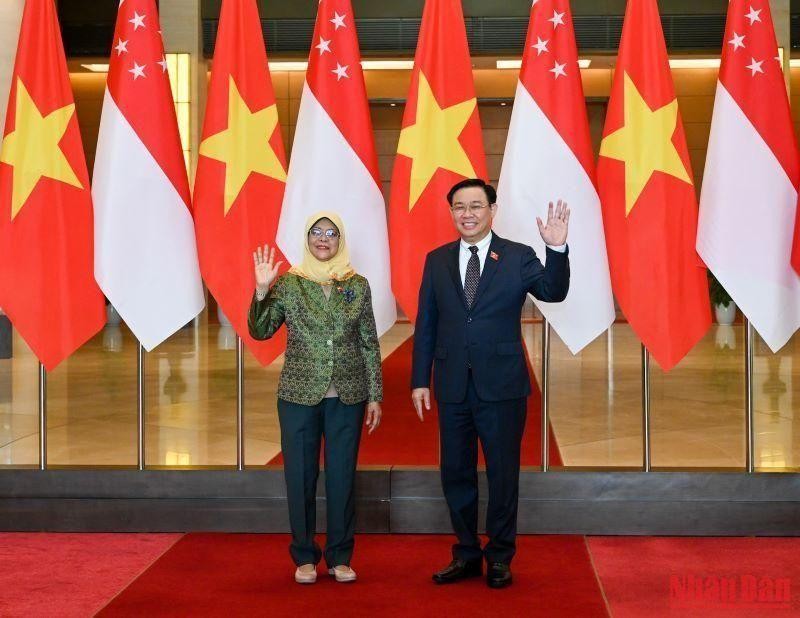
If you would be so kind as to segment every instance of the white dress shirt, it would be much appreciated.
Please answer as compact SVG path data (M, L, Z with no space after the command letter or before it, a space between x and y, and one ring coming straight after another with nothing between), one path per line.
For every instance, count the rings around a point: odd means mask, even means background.
M474 246L478 247L478 256L480 267L480 272L482 273L493 235L491 230L488 235L481 240L473 244L468 243L462 239L460 243L459 260L459 268L462 285L465 283L465 279L468 262L471 256L470 246ZM566 243L558 246L546 245L551 249L558 252L565 252L566 248Z

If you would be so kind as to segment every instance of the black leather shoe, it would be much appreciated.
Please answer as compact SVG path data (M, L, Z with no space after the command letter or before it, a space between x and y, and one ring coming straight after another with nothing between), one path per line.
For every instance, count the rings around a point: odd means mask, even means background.
M432 576L433 581L438 584L445 584L454 583L472 577L478 577L482 575L482 562L480 559L471 561L467 561L458 559L454 559L449 565Z
M509 564L499 563L489 563L487 570L487 585L491 588L503 588L512 584L512 576Z

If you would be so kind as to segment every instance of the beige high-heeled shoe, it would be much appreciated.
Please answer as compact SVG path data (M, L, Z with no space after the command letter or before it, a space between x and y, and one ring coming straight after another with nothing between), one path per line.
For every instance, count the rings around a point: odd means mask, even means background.
M315 565L302 565L296 569L294 578L297 584L312 584L316 582L317 578L317 573ZM305 566L314 566L314 569L305 571L300 569Z
M328 570L329 575L334 576L336 581L340 583L351 583L357 581L357 576L355 571L347 565L339 565Z

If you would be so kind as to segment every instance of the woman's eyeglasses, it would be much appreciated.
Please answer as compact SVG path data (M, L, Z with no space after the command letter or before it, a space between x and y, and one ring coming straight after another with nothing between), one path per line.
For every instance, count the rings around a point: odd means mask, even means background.
M329 229L323 230L316 227L310 228L309 234L312 238L319 239L323 237L323 236L329 240L338 239L341 233L333 229Z

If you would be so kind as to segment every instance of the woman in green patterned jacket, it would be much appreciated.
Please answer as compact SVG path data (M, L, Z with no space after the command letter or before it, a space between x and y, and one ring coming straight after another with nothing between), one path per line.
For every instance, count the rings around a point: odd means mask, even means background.
M354 582L357 576L349 566L353 550L355 525L354 488L355 471L362 424L372 433L380 423L382 392L381 358L368 281L351 268L342 222L334 213L320 212L310 218L306 226L303 263L278 277L281 262L275 263L275 249L265 245L254 253L256 290L249 312L249 332L255 339L269 339L285 322L288 335L284 366L280 378L277 400L292 539L290 553L296 565L295 580L299 583L315 583L316 565L324 556L329 572L339 582ZM327 540L324 554L315 542L315 502L322 435L325 439L325 471L327 510Z

